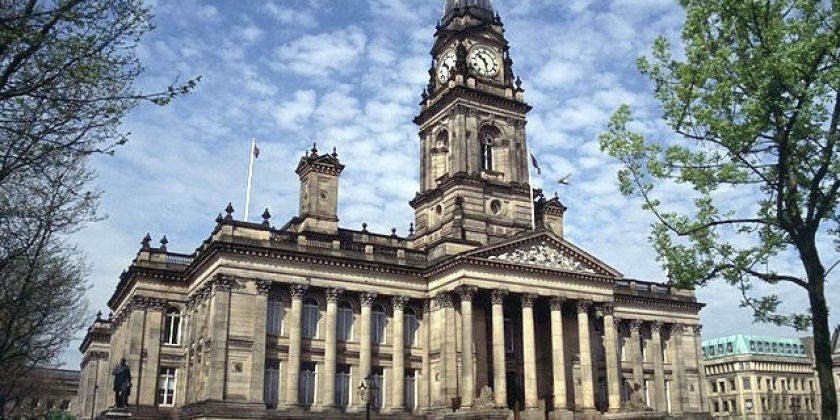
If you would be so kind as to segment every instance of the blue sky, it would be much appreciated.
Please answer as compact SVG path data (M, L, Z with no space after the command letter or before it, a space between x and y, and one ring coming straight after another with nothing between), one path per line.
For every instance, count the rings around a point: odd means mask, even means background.
M316 138L322 150L335 147L347 168L341 177L339 214L342 227L359 228L364 221L372 231L406 233L414 215L408 204L418 187L418 141L412 119L428 76L435 23L440 17L442 0L239 0L235 1L149 0L158 28L143 39L139 55L148 69L138 83L146 92L200 75L204 78L195 93L166 107L141 106L123 121L132 140L112 157L97 157L94 162L104 194L101 209L108 219L89 226L73 238L86 253L91 266L91 312L108 311L106 305L121 271L129 265L147 231L156 240L167 234L170 250L189 253L210 233L216 216L230 200L242 215L250 138L255 136L262 152L255 169L251 215L255 218L268 206L278 226L296 214L298 181L293 171L300 156ZM674 0L493 0L505 23L516 74L523 79L527 101L534 106L528 125L529 146L543 167L543 176L533 181L553 194L556 179L573 172L572 185L558 192L567 208L566 237L634 279L664 281L664 275L647 240L651 217L639 209L639 202L619 195L616 178L618 164L599 150L597 136L621 102L633 105L641 130L656 135L667 135L647 81L634 69L634 58L647 52L657 34L677 40L684 15ZM738 291L719 282L699 291L699 299L709 305L702 313L705 338L738 333L794 335L792 330L752 324L751 312L739 308ZM804 310L808 301L803 291L785 289L786 309ZM64 358L70 368L79 365L78 342L74 342ZM799 273L795 259L787 257L778 268ZM749 198L728 195L733 205L749 205ZM840 303L840 293L828 292L831 307ZM664 189L665 193L678 198L679 188Z

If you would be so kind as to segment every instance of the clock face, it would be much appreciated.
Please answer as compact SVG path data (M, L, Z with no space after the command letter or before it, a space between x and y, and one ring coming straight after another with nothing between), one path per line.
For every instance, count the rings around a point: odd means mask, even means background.
M455 52L450 50L450 51L445 52L439 61L438 76L440 83L445 83L450 80L452 70L455 68L457 59Z
M484 46L477 46L472 49L470 53L470 65L480 76L489 77L495 76L499 72L500 68L499 61L496 54L489 48Z

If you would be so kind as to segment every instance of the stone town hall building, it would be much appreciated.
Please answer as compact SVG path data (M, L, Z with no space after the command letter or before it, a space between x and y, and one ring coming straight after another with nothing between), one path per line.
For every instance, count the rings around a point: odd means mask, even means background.
M619 411L632 383L638 383L650 408L683 416L706 410L698 311L702 308L691 291L677 290L665 284L630 279L563 238L564 207L557 199L531 198L526 128L527 105L519 79L515 77L502 22L488 0L447 0L435 37L429 83L419 111L420 186L412 201L416 229L407 237L340 228L337 210L340 175L344 169L336 153L319 153L315 148L301 159L296 171L300 179L299 214L280 227L273 226L267 211L261 224L236 221L230 205L206 240L190 255L168 252L165 242L154 248L147 237L108 301L114 317L95 320L84 341L79 406L81 418L92 418L113 404L111 369L125 356L132 372L133 386L129 400L134 417L223 418L263 418L336 417L365 412L365 395L378 416L406 418L451 414L454 404L465 417L479 406L499 408L485 412L506 415L516 408L537 419L552 410L559 419L576 413L592 418ZM492 402L480 397L485 386L493 390ZM376 392L359 392L363 381Z

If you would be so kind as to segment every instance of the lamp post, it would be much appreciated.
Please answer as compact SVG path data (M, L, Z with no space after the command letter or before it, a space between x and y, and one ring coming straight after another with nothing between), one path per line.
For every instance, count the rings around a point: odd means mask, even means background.
M375 398L376 392L378 389L373 381L373 377L369 375L370 376L365 377L363 381L358 388L358 391L360 399L365 402L365 419L370 420L370 415L371 401Z
M451 402L452 400L452 406L451 406L453 413L460 409L462 402L462 397L460 396L454 396L456 397L452 397Z

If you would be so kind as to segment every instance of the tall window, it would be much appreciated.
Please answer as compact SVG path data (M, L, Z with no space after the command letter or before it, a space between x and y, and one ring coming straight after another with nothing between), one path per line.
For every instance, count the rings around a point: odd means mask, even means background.
M337 315L337 341L350 341L352 337L353 309L349 303L345 302L341 302L339 305Z
M170 345L178 345L180 340L181 318L181 313L177 308L171 307L167 309L165 314L164 325L163 344Z
M493 146L496 139L501 135L497 128L490 126L481 129L479 134L481 169L485 171L493 171Z
M280 377L279 372L279 360L267 360L266 363L264 379L264 401L269 407L273 408L277 406L279 395L279 381Z
M335 401L338 407L345 408L349 406L350 400L350 391L351 393L350 384L351 374L349 365L338 365L337 367L335 381Z
M283 310L284 310L282 301L278 300L269 300L267 307L267 317L266 330L268 335L275 336L280 336L282 330Z
M385 336L386 316L384 307L380 305L375 305L372 310L373 322L373 343L381 344L385 343Z
M176 376L176 369L169 367L161 367L159 371L158 390L158 404L161 406L174 406L175 402Z
M298 402L303 405L310 405L314 404L315 398L315 384L316 372L315 363L311 362L302 362L299 377L299 389Z
M382 396L385 395L384 382L383 377L384 379L383 369L380 367L376 367L371 370L371 385L375 390L370 397L371 399L371 407L378 410L382 408L383 404L383 400Z
M303 302L302 325L302 336L305 338L314 338L317 334L317 326L319 319L319 313L318 302L314 299L308 298Z
M418 329L418 321L414 310L410 308L405 310L404 315L404 345L407 347L414 347L416 338L416 333Z
M416 404L416 385L415 376L416 378L415 370L411 369L406 369L404 379L404 383L403 390L404 394L403 398L406 408L411 411L415 410Z

